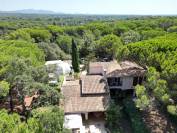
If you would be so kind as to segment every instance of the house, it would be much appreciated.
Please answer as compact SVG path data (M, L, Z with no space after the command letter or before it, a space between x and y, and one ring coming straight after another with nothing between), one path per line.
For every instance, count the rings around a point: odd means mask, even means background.
M146 69L140 66L134 62L126 61L121 62L119 63L116 61L113 61L109 62L92 62L89 64L89 68L88 73L93 75L100 74L104 75L105 79L106 78L110 93L111 97L115 97L116 96L122 92L128 92L133 93L134 91L134 87L138 84L142 84L145 79L145 77Z
M142 67L133 62L126 61L119 63L116 61L112 61L110 62L90 62L89 64L88 73L85 75L81 75L80 80L69 80L65 81L62 87L62 92L65 98L64 100L65 122L65 127L72 129L73 133L79 133L77 132L84 133L90 132L97 133L107 133L106 129L104 126L105 122L104 117L105 119L105 112L108 106L109 106L110 98L114 98L120 91L133 91L135 86L142 83L144 79L144 75L146 70Z

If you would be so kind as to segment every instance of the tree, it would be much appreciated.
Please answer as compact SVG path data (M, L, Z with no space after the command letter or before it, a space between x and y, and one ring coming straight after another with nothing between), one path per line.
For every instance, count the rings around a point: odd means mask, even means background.
M9 65L9 69L7 73L6 72L6 77L5 77L10 84L10 103L11 111L13 111L13 104L14 106L13 99L13 93L11 93L15 90L17 93L18 91L18 97L19 101L23 106L23 110L25 114L25 109L24 98L27 94L29 96L34 95L35 92L38 92L41 86L45 86L46 83L47 85L48 80L48 76L47 71L46 69L40 66L38 67L34 67L30 61L31 60L23 59L15 59L12 61L10 61ZM59 93L54 92L57 94Z
M33 88L33 90L37 91L39 95L37 99L35 101L32 106L32 108L42 107L44 106L59 105L60 99L62 97L58 90L58 88L55 88L50 86L46 84L38 83L35 83L31 84L30 88Z
M127 32L126 32L121 35L121 37L125 45L126 44L140 41L140 34L137 32L131 30Z
M153 91L155 96L157 99L165 104L169 104L170 97L168 93L167 82L164 80L159 79L157 82L157 84Z
M145 30L141 31L141 38L142 40L146 40L154 38L158 36L162 36L166 34L167 33L163 30L157 29L151 29L149 30Z
M18 29L20 30L17 30L13 32L10 33L7 37L7 39L12 40L24 40L30 42L32 42L32 39L29 33L23 29Z
M57 39L57 43L58 45L65 53L70 54L71 52L72 38L70 36L66 35L60 35Z
M122 46L122 42L121 42L120 38L115 35L111 34L104 36L99 40L95 43L97 43L96 48L96 56L97 56L102 59L104 58L108 58L108 59L112 60L116 55L117 50L121 47L119 46Z
M77 48L77 44L75 42L73 38L72 40L72 64L74 71L74 72L79 73L80 72L79 61L79 56Z
M88 54L95 54L93 53L94 51L95 43L94 38L95 40L93 33L92 35L91 31L88 30L84 32L82 38L83 38L83 42L80 47L79 52L81 57L85 58L86 57L90 55Z
M20 119L19 115L15 114L9 115L8 114L6 110L0 110L0 131L4 133L6 133L14 131L14 130L16 126L16 125L20 124Z
M50 107L46 107L38 108L34 110L33 109L32 115L33 113L34 118L38 119L40 124L42 128L42 132L47 133L63 133L64 129L66 131L64 127L63 128L64 118L64 114L63 110L62 110L57 106L52 106Z
M42 51L34 44L29 42L18 40L0 40L0 72L0 76L3 77L6 72L8 72L9 67L9 63L10 61L15 59L16 58L26 58L31 61L32 65L34 66L38 66L42 64L43 64L44 60L44 55L43 51Z
M136 107L140 108L142 110L146 109L149 105L150 103L150 101L147 94L146 89L144 86L138 85L135 87L135 92L137 97L136 102Z
M115 103L111 102L111 104L110 104L108 109L106 111L106 122L108 127L111 132L112 133L118 133L121 131L120 124L121 119L120 121L121 117L122 119L122 115L121 111L122 109L119 105L115 105Z
M53 25L48 25L47 27L52 35L51 40L53 42L55 42L57 38L60 34L63 34L63 29L61 27Z
M8 95L10 87L9 83L5 81L0 81L0 98L6 97Z
M173 26L169 28L166 30L169 32L177 32L177 26Z
M65 60L70 59L70 55L67 55L67 54L59 48L57 44L53 43L52 43L41 42L37 44L39 48L43 50L45 55L45 60L48 61L52 60L56 60L60 59L61 60Z

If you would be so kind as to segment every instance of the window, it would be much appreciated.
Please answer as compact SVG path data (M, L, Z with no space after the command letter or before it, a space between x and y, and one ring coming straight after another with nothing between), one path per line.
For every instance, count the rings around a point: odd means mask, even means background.
M138 77L134 77L133 80L133 86L136 86L138 83Z
M122 86L122 78L118 77L112 77L114 78L109 78L107 79L109 87L110 86Z
M72 133L80 133L80 129L78 128L74 129L72 129Z
M143 77L139 77L139 84L141 85L143 81Z

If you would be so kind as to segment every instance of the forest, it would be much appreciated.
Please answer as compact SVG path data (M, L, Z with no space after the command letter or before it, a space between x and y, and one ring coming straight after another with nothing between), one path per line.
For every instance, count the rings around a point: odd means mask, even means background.
M77 44L80 62L86 65L91 61L115 60L119 61L128 60L133 61L147 68L146 80L145 84L136 86L136 93L137 99L134 103L131 99L126 99L119 105L111 105L107 112L108 127L112 130L112 133L125 132L121 124L120 120L126 117L130 120L132 132L136 133L141 131L142 133L151 132L149 125L145 118L151 108L157 108L172 126L165 130L167 132L175 133L177 125L177 17L173 16L103 16L64 15L62 16L32 15L7 15L1 14L0 17L0 109L0 131L3 133L8 133L13 131L13 133L69 133L71 132L63 127L64 115L63 109L58 107L63 98L60 92L60 86L50 86L48 83L48 74L44 65L45 61L56 60L68 60L72 58L71 52L72 48L72 40L74 39ZM32 110L29 111L24 105L24 99L26 95L33 96L35 92L39 92L40 94L35 102L32 106ZM21 110L17 111L16 102L23 106ZM14 94L17 94L16 99L13 99Z

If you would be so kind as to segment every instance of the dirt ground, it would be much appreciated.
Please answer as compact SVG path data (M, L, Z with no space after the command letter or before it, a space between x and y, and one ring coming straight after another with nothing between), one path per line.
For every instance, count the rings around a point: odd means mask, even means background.
M144 121L149 129L151 133L175 133L177 132L176 128L171 122L161 109L156 106L156 104L152 104L154 105L149 109L143 113L144 118L143 116Z

